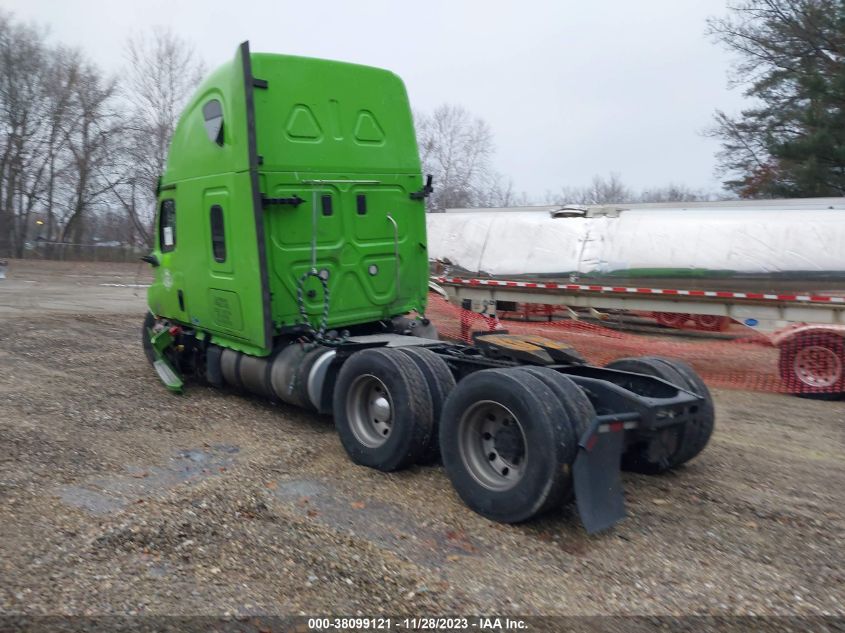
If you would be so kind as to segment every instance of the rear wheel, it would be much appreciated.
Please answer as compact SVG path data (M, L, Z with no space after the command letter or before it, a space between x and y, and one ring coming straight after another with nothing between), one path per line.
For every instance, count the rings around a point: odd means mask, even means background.
M400 352L410 357L424 375L427 383L432 403L432 430L429 442L418 463L423 464L430 464L436 462L439 458L439 420L446 400L449 394L455 386L455 379L445 361L437 354L425 348L413 346L395 348Z
M845 390L845 342L842 337L826 332L808 332L784 342L781 346L779 364L781 378L796 395L809 398L835 400L839 398Z
M578 442L588 429L596 414L593 405L584 393L571 378L548 367L528 366L522 366L514 369L516 371L522 371L534 376L539 379L554 392L564 409L573 429L576 452ZM571 479L568 488L564 496L564 501L571 501L574 497L574 490Z
M577 451L575 432L557 394L543 381L527 372L514 369L491 369L476 372L460 382L447 399L441 420L440 435L441 454L446 471L459 496L471 509L492 520L509 523L522 522L562 504L571 488L571 467Z
M342 443L354 463L385 471L394 471L416 463L428 446L433 426L432 403L425 377L411 358L395 349L368 349L354 354L342 365L334 390L334 421Z
M653 356L620 359L607 365L609 368L655 376L703 397L704 401L692 417L685 425L667 428L649 443L632 445L622 457L623 468L637 472L658 473L685 463L700 453L707 444L713 432L715 421L715 412L711 394L704 383L692 367L679 360Z

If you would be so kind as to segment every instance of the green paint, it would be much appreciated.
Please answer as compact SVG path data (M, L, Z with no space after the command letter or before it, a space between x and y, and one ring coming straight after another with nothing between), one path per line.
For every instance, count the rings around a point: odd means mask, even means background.
M157 333L153 333L149 328L147 332L151 340L154 354L156 358L153 364L160 378L169 390L175 393L182 393L184 384L181 376L168 359L165 353L167 349L173 345L174 339L168 328L166 328Z
M186 108L176 128L161 184L155 253L161 263L147 297L157 315L210 334L215 343L259 355L270 353L273 335L301 321L296 300L297 280L312 267L312 238L316 241L316 269L329 271L330 299L329 328L338 328L385 319L414 310L424 312L427 294L424 201L410 199L409 194L422 188L419 158L408 99L402 81L389 71L339 62L271 54L252 54L242 45L235 58L208 76ZM308 318L316 327L323 310L320 282L312 278L304 285ZM272 205L255 211L253 175L261 195L272 198L300 197L305 201L298 206ZM213 99L221 103L223 133L209 137L217 128L203 116ZM247 92L254 82L245 76L244 54L248 55L253 77L268 82L268 88L253 87L254 112L249 111ZM169 199L176 207L174 232L162 226L161 207ZM256 150L261 163L250 163L249 120L254 114ZM222 207L222 226L211 226L211 207ZM398 263L395 256L394 230L388 214L398 223ZM366 214L358 214L357 197L366 196ZM266 290L262 287L262 244L265 250ZM331 215L325 215L323 197L331 197ZM312 229L314 202L317 210L316 234Z

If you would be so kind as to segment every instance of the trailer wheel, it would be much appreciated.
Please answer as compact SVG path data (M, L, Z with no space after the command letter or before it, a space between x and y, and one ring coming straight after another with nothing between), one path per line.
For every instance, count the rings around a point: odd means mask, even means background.
M577 452L575 433L564 408L555 393L546 383L527 372L510 369L490 369L476 372L459 382L446 401L441 420L440 433L441 456L448 476L462 500L477 513L496 521L508 523L522 522L562 504L571 485L572 474L571 467Z
M779 369L782 380L792 389L799 390L796 394L800 397L828 400L837 400L845 390L845 341L839 336L825 332L810 332L785 341L780 347Z
M146 314L144 319L141 333L143 349L148 362L152 365L156 359L151 339L150 338L150 330L155 326L155 317L149 310Z
M395 349L380 348L364 350L353 354L342 366L335 385L333 403L334 421L342 443L353 462L383 471L395 471L415 463L427 449L433 425L432 402L424 375L411 358Z
M680 329L690 319L691 315L686 313L657 312L653 314L658 324L672 328Z
M715 425L715 412L711 394L697 373L687 364L679 360L653 356L620 359L607 364L608 368L639 373L658 377L702 396L704 401L693 418L681 428L667 430L659 437L659 441L664 442L666 455L656 459L650 445L636 444L629 448L623 456L623 468L637 472L654 473L662 472L685 463L700 453L708 443Z
M567 376L548 367L528 366L522 366L514 369L532 375L544 382L554 392L561 403L573 428L576 451L578 443L583 435L588 429L596 414L594 407L582 390ZM564 496L565 503L574 499L574 490L571 482Z
M722 332L727 330L731 323L730 317L715 315L701 315L697 314L692 316L692 319L696 329L703 331Z
M427 349L416 346L397 347L396 349L411 358L424 375L427 383L432 402L432 418L433 422L431 436L427 447L418 461L421 464L431 464L437 462L439 458L439 422L443 407L449 394L454 388L456 383L453 375L445 361L437 354Z

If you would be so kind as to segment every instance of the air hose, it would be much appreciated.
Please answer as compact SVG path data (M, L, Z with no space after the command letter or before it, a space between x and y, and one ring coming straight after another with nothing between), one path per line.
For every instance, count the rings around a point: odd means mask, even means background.
M328 324L330 300L330 292L327 277L319 273L316 268L313 267L299 278L297 285L297 302L300 316L305 324L309 326L316 343L329 347L337 347L341 345L346 337L331 339L326 338L325 334ZM320 281L323 293L323 309L319 327L315 330L309 319L306 309L304 298L304 286L309 277L314 277Z

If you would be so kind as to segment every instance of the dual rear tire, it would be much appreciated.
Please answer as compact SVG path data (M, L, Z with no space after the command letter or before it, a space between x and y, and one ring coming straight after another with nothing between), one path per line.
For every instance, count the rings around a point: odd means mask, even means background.
M643 356L639 357L619 359L608 364L607 368L648 375L660 378L702 397L704 402L698 407L693 418L682 425L665 429L662 433L648 442L642 441L628 447L622 458L622 467L626 470L651 474L660 473L688 462L702 451L709 441L715 425L715 412L712 397L704 382L690 366L682 361L655 356Z
M480 370L462 380L447 400L441 419L440 444L444 468L461 499L474 511L492 520L508 523L524 522L562 505L573 498L572 467L577 454L579 435L595 414L589 401L570 379L549 368L517 368Z
M553 370L539 367L520 367L477 371L457 384L442 357L422 347L369 349L354 354L342 365L334 390L334 421L344 449L355 463L384 471L394 471L419 463L431 463L440 453L446 473L462 500L477 513L496 521L510 523L524 522L573 499L572 466L578 451L578 441L595 413L587 397L569 378Z
M335 385L333 410L335 425L344 448L355 463L388 472L398 470L418 463L427 465L438 459L438 422L444 403L456 382L444 360L429 350L417 347L370 349L355 353L342 366Z

